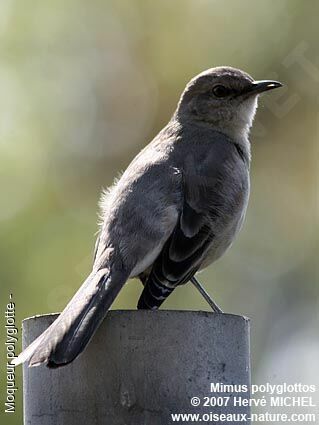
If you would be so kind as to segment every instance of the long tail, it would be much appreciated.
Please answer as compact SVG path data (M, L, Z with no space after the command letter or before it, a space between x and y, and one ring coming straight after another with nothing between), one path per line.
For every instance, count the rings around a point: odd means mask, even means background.
M128 277L123 273L111 274L109 269L105 268L91 273L57 319L12 362L15 366L28 360L29 366L36 366L41 364L45 364L49 367L53 368L65 365L73 361L84 349L102 321L115 298L126 281Z

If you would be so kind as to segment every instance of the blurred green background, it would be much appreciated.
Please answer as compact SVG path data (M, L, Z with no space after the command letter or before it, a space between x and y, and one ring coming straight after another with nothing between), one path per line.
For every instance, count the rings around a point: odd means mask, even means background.
M318 24L319 3L314 1L290 0L256 2L252 1L186 0L153 2L144 0L90 1L60 0L32 1L0 0L0 219L1 303L3 310L12 292L16 307L17 324L26 316L62 310L90 269L97 224L97 204L101 189L111 184L113 179L167 122L187 81L202 70L219 65L230 65L241 68L258 79L276 78L285 83L285 89L262 96L252 136L252 192L245 225L237 241L225 257L203 273L201 279L225 311L247 315L252 321L253 382L298 382L319 384L318 295L318 150L319 120L318 107L319 67ZM22 396L21 367L18 372L17 413L4 415L5 377L4 326L1 326L1 424L22 424ZM208 309L191 284L175 291L163 307L170 309ZM134 309L142 286L133 280L127 284L112 307Z

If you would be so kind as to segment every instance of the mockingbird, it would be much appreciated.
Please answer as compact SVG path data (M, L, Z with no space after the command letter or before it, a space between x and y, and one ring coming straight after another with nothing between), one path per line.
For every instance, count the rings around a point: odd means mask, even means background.
M30 367L44 363L49 367L58 367L72 362L84 349L103 319L118 293L129 278L139 277L144 286L138 305L138 309L157 309L175 288L191 280L204 291L193 275L219 258L231 245L243 223L249 196L250 145L248 137L257 106L258 94L282 86L278 81L255 81L245 72L229 67L218 67L204 71L189 82L181 96L176 110L168 124L134 159L118 181L101 196L101 226L96 245L94 263L91 273L54 323L15 359L14 365L28 360ZM214 311L220 311L218 307L213 305Z

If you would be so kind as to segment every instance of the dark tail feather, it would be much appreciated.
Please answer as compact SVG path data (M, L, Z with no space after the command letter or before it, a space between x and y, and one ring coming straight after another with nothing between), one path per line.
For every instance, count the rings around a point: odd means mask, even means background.
M104 318L109 308L122 287L127 280L127 276L123 273L110 274L110 270L105 268L91 273L63 311L47 330L43 333L18 356L12 363L16 365L28 361L30 366L36 366L44 363L49 367L57 367L65 365L74 360L84 349Z

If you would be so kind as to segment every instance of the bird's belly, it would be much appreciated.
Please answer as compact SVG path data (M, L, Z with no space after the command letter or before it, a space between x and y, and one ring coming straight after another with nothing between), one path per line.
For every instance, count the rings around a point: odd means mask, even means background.
M221 257L231 246L240 230L242 226L245 217L246 207L238 215L238 217L234 218L228 222L223 225L219 230L217 234L219 234L212 239L212 242L201 264L200 269L201 270L205 268Z

